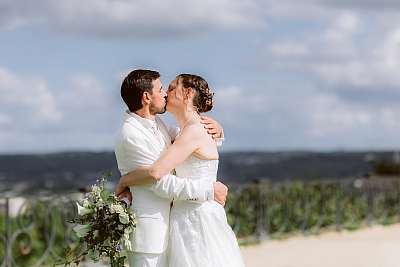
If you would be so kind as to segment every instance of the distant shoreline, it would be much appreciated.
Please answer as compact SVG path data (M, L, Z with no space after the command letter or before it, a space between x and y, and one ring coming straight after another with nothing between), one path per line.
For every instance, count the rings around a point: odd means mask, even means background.
M346 152L342 151L328 152L293 151L275 152L247 151L238 152L226 151L220 153L220 163L218 173L218 180L228 184L250 184L262 182L267 180L273 183L282 182L299 181L308 182L326 180L341 180L350 178L361 178L369 176L372 168L372 162L376 159L392 159L394 152ZM31 191L42 189L51 190L55 188L80 188L94 183L99 176L107 171L112 173L111 181L117 181L120 176L117 166L114 151L88 151L72 152L40 154L0 155L0 191L17 185L21 188L28 187Z
M356 149L358 148L347 149L339 148L323 149L319 149L306 148L302 149L239 149L221 149L220 153L224 154L235 153L329 153L392 153L400 150L400 148L381 148L377 149L369 148L364 148ZM75 149L71 150L59 150L37 151L18 151L0 152L0 157L5 156L42 156L59 154L82 153L114 153L112 149Z

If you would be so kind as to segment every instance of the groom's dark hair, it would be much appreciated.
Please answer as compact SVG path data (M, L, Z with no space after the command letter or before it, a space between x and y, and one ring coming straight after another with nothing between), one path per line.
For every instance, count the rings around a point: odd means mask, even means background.
M152 82L160 77L159 72L151 70L145 70L139 69L131 72L127 75L122 83L121 88L121 96L123 100L128 107L131 112L136 111L143 107L141 100L144 92L148 92L152 95Z

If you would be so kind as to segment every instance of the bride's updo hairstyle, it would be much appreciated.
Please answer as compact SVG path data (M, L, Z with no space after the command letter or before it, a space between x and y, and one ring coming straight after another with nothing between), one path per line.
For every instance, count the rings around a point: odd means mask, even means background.
M190 74L181 74L177 76L178 80L182 83L183 88L192 88L195 92L193 100L193 105L197 110L200 113L206 112L211 110L213 106L213 97L214 93L212 93L209 87L207 82L201 77L196 75Z

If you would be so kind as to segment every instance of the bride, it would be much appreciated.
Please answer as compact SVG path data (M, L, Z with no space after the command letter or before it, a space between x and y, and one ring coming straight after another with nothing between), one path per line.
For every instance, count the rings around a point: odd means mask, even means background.
M139 168L125 176L121 178L119 186L123 187L144 184L154 182L175 169L177 176L193 179L212 179L216 181L219 154L215 142L200 123L200 113L210 111L213 105L213 94L210 90L206 81L200 76L189 74L180 74L170 84L167 93L167 110L174 115L181 129L180 133L173 143L160 157L153 165ZM183 201L175 200L173 204L170 215L170 232L168 250L168 263L170 267L240 267L244 265L236 238L231 228L228 224L223 206L214 201L208 201L201 203L194 201Z

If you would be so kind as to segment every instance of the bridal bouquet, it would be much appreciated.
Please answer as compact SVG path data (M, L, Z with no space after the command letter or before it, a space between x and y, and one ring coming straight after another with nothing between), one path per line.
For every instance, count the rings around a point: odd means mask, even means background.
M85 248L79 256L67 257L66 265L73 263L79 264L84 255L88 255L93 261L98 261L102 258L108 258L112 267L123 267L125 257L121 253L123 246L126 250L131 251L130 235L134 232L136 224L134 215L126 203L118 199L115 194L110 192L105 189L105 178L103 177L93 185L82 201L77 202L78 213L77 217L70 222L78 224L73 229L76 234L80 239L79 243ZM73 254L69 252L69 256Z

